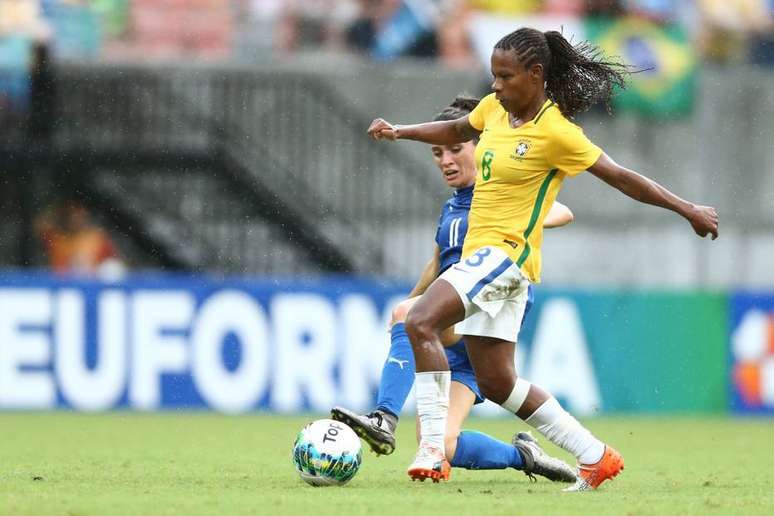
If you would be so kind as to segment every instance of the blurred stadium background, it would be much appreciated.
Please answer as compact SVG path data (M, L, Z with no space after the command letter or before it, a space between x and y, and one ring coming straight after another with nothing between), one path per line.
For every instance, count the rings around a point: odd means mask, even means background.
M208 409L226 412L325 412L334 402L367 409L387 350L386 324L392 304L406 294L432 250L438 210L448 194L422 144L377 145L367 140L364 130L375 115L403 123L427 120L460 93L486 94L489 49L500 36L523 24L591 40L644 71L616 99L612 115L601 109L579 119L588 134L613 157L663 183L683 197L719 208L722 236L715 242L696 238L688 225L673 214L634 203L590 176L567 181L559 199L575 212L575 223L546 237L544 281L520 347L520 371L550 389L578 414L774 414L774 0L0 0L0 376L0 409Z

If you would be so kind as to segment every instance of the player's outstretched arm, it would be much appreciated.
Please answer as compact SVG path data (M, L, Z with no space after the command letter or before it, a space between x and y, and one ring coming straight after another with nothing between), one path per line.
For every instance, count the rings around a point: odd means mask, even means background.
M368 135L376 140L386 139L392 141L399 139L406 139L418 141L434 145L449 145L466 142L477 136L481 133L471 126L467 116L455 120L430 122L410 125L404 125L392 124L380 118L375 119L370 125L367 131Z
M719 218L714 207L696 205L677 196L656 182L633 171L620 166L604 153L588 170L594 175L628 196L638 201L672 210L687 219L697 234L702 237L711 235L713 240L717 238Z
M561 227L569 224L574 221L574 216L571 210L565 205L557 201L555 201L552 205L544 220L543 227L547 229Z

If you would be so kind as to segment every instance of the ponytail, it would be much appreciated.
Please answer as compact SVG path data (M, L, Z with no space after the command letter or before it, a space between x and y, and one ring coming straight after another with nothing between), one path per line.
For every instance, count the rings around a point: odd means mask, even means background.
M625 88L627 78L631 70L627 64L607 59L599 48L586 41L573 45L558 31L541 32L530 28L522 28L504 37L495 45L495 49L514 51L525 68L537 63L543 66L547 96L558 105L564 115L570 117L587 110L594 104L601 102L610 110L610 102L615 88Z

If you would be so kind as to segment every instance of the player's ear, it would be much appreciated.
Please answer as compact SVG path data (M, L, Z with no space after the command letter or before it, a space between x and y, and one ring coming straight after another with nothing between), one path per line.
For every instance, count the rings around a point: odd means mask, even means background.
M544 82L544 68L542 64L538 63L533 63L528 70L529 77L531 82L536 83L540 83Z

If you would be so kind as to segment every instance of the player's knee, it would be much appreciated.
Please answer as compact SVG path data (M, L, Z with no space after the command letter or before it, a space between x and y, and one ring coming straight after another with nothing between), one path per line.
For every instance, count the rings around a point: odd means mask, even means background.
M424 342L432 339L434 332L430 319L422 310L417 310L416 306L409 310L405 317L405 324L406 330L412 342Z
M515 378L511 378L507 375L497 374L485 374L477 378L477 382L480 390L484 397L498 404L504 403L508 398L515 382Z
M407 317L408 312L413 304L412 300L407 299L399 303L392 311L392 320L393 324L398 323L405 322Z

